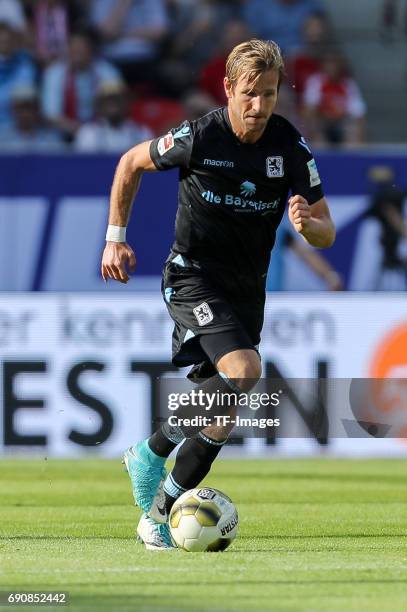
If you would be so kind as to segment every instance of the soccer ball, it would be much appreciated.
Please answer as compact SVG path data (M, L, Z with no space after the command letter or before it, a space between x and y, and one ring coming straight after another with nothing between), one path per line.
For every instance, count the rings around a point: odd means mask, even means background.
M169 519L171 534L178 547L189 552L199 552L208 551L212 552L223 551L229 546L236 536L238 528L238 516L236 508L230 498L218 490L211 488L198 488L189 490L180 496L172 507Z

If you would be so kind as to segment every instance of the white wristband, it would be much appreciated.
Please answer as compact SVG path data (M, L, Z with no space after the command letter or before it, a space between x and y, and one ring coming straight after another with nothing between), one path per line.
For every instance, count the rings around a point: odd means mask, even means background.
M106 236L106 241L119 242L126 242L126 227L118 226L109 224L107 229Z

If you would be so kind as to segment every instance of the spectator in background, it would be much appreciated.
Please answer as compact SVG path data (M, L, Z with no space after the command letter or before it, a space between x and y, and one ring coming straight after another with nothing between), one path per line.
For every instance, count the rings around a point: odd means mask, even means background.
M314 144L329 144L333 145L342 144L348 145L364 143L364 122L366 107L359 88L354 79L350 77L347 65L342 55L338 52L332 51L325 55L320 72L310 76L306 82L303 100L303 114L309 138Z
M90 0L89 13L91 22L97 29L104 44L103 49L104 56L119 66L124 76L129 83L134 83L153 80L155 75L155 61L159 55L160 45L167 32L169 24L164 0Z
M68 41L71 25L77 22L83 13L73 0L30 0L25 2L27 13L30 19L31 27L31 36L37 62L43 67L56 60L61 60L65 57L68 47Z
M407 287L407 210L405 204L407 191L397 185L394 169L390 166L384 165L373 165L368 170L370 198L369 206L361 218L354 247L352 272L349 282L349 288L354 291L405 291Z
M286 80L283 80L280 85L278 100L274 110L274 114L279 114L281 115L295 125L299 125L300 118L297 111L296 100L293 88Z
M94 112L94 98L95 92L102 82L118 80L122 77L116 67L97 57L97 40L93 31L89 29L81 29L73 33L69 41L68 54L66 61L54 62L44 71L42 87L42 102L43 112L46 118L62 131L67 139L72 139L80 124L92 120Z
M58 131L47 126L40 113L38 92L34 86L20 86L12 92L12 110L14 122L12 126L0 130L0 147L8 151L31 152L42 152L60 148L63 145L61 137Z
M76 149L82 152L101 152L122 153L139 143L153 138L153 134L147 126L140 125L129 118L129 108L128 93L126 87L122 81L102 82L98 89L96 99L96 121L84 124L79 130L75 141Z
M397 28L398 22L399 0L383 0L381 12L381 33L383 42L388 43L394 42L396 35Z
M205 62L213 55L214 49L218 49L223 38L228 24L240 19L241 9L241 0L202 0L196 3L177 0L170 0L172 20L172 28L166 45L164 60L160 72L165 88L178 98L184 92L197 86L201 69Z
M20 0L0 0L0 13L3 18L7 18L11 21L17 26L19 32L25 34L26 32L26 21L24 8Z
M184 108L184 118L191 121L198 119L211 111L218 106L213 98L206 93L198 90L191 90L186 93L182 100Z
M172 128L180 124L185 118L185 110L181 102L175 100L162 97L151 97L141 96L135 100L131 108L131 116L137 123L147 125L155 136L158 136L167 133Z
M24 8L20 0L0 0L0 12L3 17L6 17L13 21L18 27L20 32L25 33L26 29L26 25L25 13Z
M225 25L223 35L215 53L202 68L199 77L199 86L201 90L213 98L218 105L225 105L227 102L224 89L223 81L225 73L225 68L227 56L234 47L242 42L251 38L251 34L244 22L235 20L230 22Z
M300 50L302 46L302 30L305 20L310 16L316 14L324 14L323 8L319 0L246 0L244 7L244 16L247 24L258 38L275 40L280 46L284 54L288 56Z
M24 15L20 5L13 0L2 0L0 3L0 127L12 126L12 119L11 96L14 89L19 86L31 86L35 84L36 73L34 64L30 57L21 47L21 42L26 26Z
M376 220L380 226L379 234L381 257L379 272L373 290L407 290L407 223L404 213L404 200L407 194L394 184L395 178L393 168L385 166L372 166L369 171L369 178L373 187L373 194L370 207L366 213L366 217Z
M286 65L286 69L289 83L292 84L296 98L297 106L301 105L307 79L312 75L320 71L323 58L329 48L332 48L333 34L328 21L324 15L315 14L306 18L303 24L302 33L302 49L287 60Z

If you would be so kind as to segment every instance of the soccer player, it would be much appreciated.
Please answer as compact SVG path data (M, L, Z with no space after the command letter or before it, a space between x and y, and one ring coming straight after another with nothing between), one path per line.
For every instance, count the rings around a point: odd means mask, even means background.
M176 220L175 241L163 272L163 295L175 325L173 340L173 363L178 366L194 365L188 377L200 379L199 388L206 393L248 392L261 376L261 364L257 347L263 322L266 277L276 231L284 213L289 192L288 217L295 230L311 245L324 248L333 245L335 230L323 192L317 168L310 149L301 134L283 117L273 114L284 69L280 48L272 41L250 40L235 47L228 56L224 86L228 101L227 107L215 110L195 121L185 123L161 137L138 145L123 155L118 165L112 187L109 222L102 262L102 277L126 283L136 264L134 252L124 239L131 209L143 172L179 168L179 202ZM165 422L149 439L138 443L126 451L124 458L131 480L135 502L144 510L136 532L148 548L158 550L172 547L167 518L173 503L184 491L197 486L206 475L230 433L231 427L210 425L184 440L184 431ZM181 442L173 470L167 475L163 464L171 452Z

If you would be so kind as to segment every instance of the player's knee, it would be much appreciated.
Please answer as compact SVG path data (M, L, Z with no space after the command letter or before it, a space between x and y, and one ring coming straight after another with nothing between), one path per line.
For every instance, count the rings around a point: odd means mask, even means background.
M234 423L236 418L237 411L236 407L230 407L222 419L221 418L219 422L224 424L217 425L214 423L208 426L202 430L202 433L211 439L220 442L227 440L234 427Z
M253 349L249 351L241 351L239 355L231 355L231 358L222 358L218 363L218 369L236 384L241 390L246 392L251 390L258 381L261 376L261 364L259 356Z
M261 376L261 366L260 359L256 361L243 363L240 369L239 369L235 378L235 382L239 388L243 391L250 391L257 383Z

